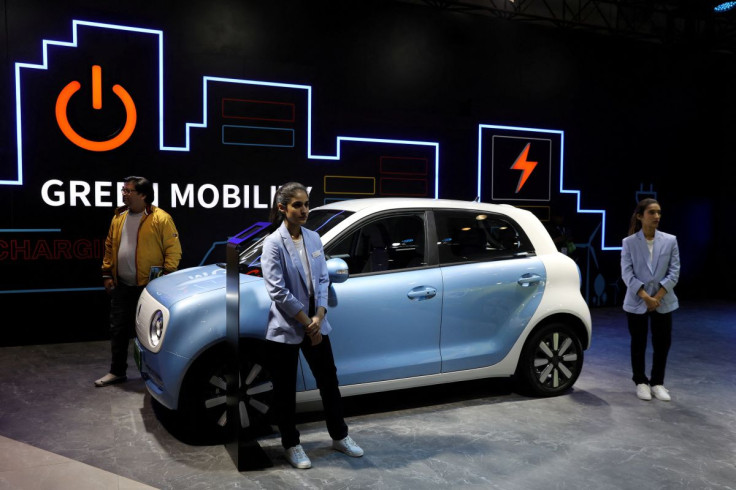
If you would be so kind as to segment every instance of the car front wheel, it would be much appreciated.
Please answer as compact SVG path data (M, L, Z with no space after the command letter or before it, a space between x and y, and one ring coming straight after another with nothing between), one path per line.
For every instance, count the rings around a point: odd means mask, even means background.
M228 430L227 381L227 364L223 356L223 351L219 351L206 356L195 363L185 381L182 391L179 410L188 428L201 437L207 438L222 439L227 437ZM238 381L239 386L238 423L241 429L252 438L270 432L268 418L273 396L273 387L270 373L261 361L253 355L246 355Z
M535 396L547 397L562 394L571 388L576 381L581 371L584 357L582 343L577 334L569 327L560 323L550 323L538 329L527 339L520 358L516 373L521 385L521 390Z

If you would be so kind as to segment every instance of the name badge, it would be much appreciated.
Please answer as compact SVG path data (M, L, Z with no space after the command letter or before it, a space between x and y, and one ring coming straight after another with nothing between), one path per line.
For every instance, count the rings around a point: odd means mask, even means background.
M319 257L321 254L322 253L318 250L313 252L312 253L312 257L315 258Z

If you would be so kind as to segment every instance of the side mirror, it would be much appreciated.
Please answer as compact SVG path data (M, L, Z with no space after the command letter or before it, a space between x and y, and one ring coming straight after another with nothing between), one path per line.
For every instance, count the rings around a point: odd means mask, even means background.
M332 283L340 283L344 282L348 279L349 275L348 265L343 259L339 258L332 258L326 262L329 278Z

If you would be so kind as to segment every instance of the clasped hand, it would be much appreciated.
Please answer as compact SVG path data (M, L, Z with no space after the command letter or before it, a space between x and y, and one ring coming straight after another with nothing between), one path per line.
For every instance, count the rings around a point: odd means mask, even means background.
M644 300L648 311L652 311L656 309L656 308L660 306L660 300L655 297L648 296L644 298Z
M310 337L312 345L316 345L320 343L322 339L321 330L321 319L317 316L311 317L311 323L305 327L306 334Z

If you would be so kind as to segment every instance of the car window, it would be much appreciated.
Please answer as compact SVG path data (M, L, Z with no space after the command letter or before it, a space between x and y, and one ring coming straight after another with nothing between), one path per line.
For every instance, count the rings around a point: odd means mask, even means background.
M362 224L328 246L325 253L330 257L339 257L346 261L351 275L376 272L407 269L426 265L425 217L423 212L387 215Z
M321 236L343 221L348 217L354 213L342 210L323 210L317 209L309 213L305 227L316 232Z
M262 273L260 265L263 243L265 239L273 230L271 225L254 234L250 237L239 257L239 266L240 272L261 277ZM352 214L352 212L337 210L315 210L309 213L305 227L316 232L321 236ZM224 263L220 265L224 268Z
M440 264L448 264L464 262L494 260L528 255L532 250L531 245L515 223L511 220L503 216L474 211L452 210L438 210L434 212L438 241L438 252Z

